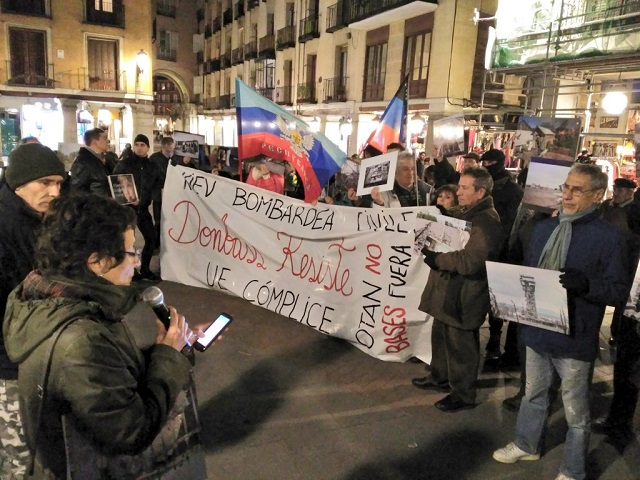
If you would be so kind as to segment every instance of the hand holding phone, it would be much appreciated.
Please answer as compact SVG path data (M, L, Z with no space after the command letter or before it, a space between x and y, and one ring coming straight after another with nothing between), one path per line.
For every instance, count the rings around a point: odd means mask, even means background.
M205 351L220 335L231 322L233 319L228 313L221 313L204 332L204 336L198 339L193 343L193 347L197 350L201 352Z

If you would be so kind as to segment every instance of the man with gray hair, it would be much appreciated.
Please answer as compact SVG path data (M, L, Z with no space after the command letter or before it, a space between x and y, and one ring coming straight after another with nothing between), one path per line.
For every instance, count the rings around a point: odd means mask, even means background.
M400 151L398 155L395 173L394 188L389 191L380 192L378 187L373 188L371 194L374 205L382 206L387 208L392 207L428 206L430 203L430 196L432 191L432 187L422 180L416 177L416 163L411 153L407 151Z
M476 383L480 361L479 330L489 310L490 301L485 261L495 259L501 246L501 236L499 216L494 208L491 193L493 181L488 171L482 167L464 169L459 180L457 193L460 209L456 216L472 224L469 240L463 249L454 252L438 253L423 248L424 261L431 269L427 283L422 295L419 309L433 316L432 339L432 360L430 374L426 377L412 379L413 385L418 388L451 393L434 404L441 411L454 412L475 407L476 395Z
M625 240L616 228L599 217L598 207L607 187L607 176L596 165L574 164L562 186L562 201L559 215L539 222L535 227L525 255L525 265L562 272L560 276L560 283L567 291L569 330L566 334L522 324L520 338L526 347L526 386L518 416L514 441L493 453L493 458L502 463L514 463L520 460L538 460L540 456L541 440L548 414L549 390L556 371L562 382L562 396L568 428L565 441L564 457L556 480L584 479L586 475L586 455L588 450L590 431L589 391L593 368L599 347L599 332L607 305L615 305L625 300L629 290L629 277L626 270L627 252Z

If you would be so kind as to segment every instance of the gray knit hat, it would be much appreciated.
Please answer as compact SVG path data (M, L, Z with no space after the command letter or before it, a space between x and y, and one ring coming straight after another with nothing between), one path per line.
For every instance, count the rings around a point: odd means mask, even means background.
M5 177L7 185L13 190L34 180L53 175L58 175L65 178L66 174L64 165L50 148L38 143L20 145L9 154L9 165L6 170Z

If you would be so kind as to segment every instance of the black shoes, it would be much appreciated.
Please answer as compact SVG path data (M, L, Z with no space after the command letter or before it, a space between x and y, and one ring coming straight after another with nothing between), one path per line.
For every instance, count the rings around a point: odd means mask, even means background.
M608 417L604 417L594 420L591 424L591 431L597 434L603 434L612 437L618 437L625 438L633 435L633 431L631 427L628 423L618 423L611 421Z
M438 383L434 382L428 377L420 377L412 379L412 384L417 388L425 390L432 390L445 393L450 391L450 387L448 382Z
M522 395L518 393L514 396L505 399L502 403L502 407L507 410L513 412L518 412L519 410L522 399Z
M452 413L463 410L467 410L475 408L476 404L474 403L467 403L459 399L455 398L451 395L447 395L446 397L435 403L435 407L444 412Z
M494 361L499 359L501 355L500 350L500 335L491 335L485 349L485 360L492 360Z

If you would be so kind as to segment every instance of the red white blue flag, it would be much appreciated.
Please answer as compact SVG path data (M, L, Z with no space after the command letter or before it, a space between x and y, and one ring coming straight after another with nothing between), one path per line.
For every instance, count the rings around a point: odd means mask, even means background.
M235 92L238 129L238 148L240 160L263 155L271 158L290 162L300 176L305 192L305 201L311 203L319 197L322 189L346 161L346 154L322 134L312 132L308 124L271 101L257 93L243 82L236 78Z
M407 110L408 75L390 102L385 110L377 127L371 134L366 142L363 146L362 151L368 146L373 147L383 153L386 153L388 145L392 143L403 143L406 141L405 134Z

